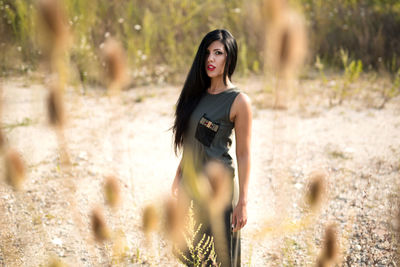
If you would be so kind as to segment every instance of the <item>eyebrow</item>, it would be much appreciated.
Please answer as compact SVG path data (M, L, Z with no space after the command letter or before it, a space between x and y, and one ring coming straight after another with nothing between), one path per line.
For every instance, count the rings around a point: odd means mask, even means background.
M223 51L223 49L221 48L217 48L213 49L213 51ZM210 51L210 49L206 49L209 51Z

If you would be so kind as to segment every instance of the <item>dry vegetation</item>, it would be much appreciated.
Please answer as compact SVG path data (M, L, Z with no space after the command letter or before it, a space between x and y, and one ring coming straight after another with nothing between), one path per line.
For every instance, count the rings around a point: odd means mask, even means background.
M172 122L173 107L179 92L179 87L144 87L122 92L121 101L110 101L103 90L92 90L84 96L69 87L66 96L66 109L69 119L65 127L65 138L68 144L71 166L66 169L61 163L56 135L47 125L45 98L46 88L32 80L16 78L3 82L3 97L4 103L2 131L6 137L6 143L20 153L25 163L25 180L20 191L15 191L2 180L1 187L1 241L0 260L4 266L32 266L45 265L51 259L58 258L70 266L93 266L113 264L130 265L177 265L165 236L160 228L160 220L154 221L154 213L159 219L164 209L173 214L174 208L164 208L164 202L169 190L178 160L173 154L170 126ZM395 265L397 244L394 231L398 225L395 216L398 191L399 149L399 99L395 98L383 109L368 108L368 103L354 99L339 106L329 107L329 99L323 96L329 88L321 86L321 79L301 80L300 87L305 92L310 88L314 98L306 97L307 102L293 109L276 111L254 104L253 153L253 169L250 187L249 222L243 232L242 246L244 263L251 266L310 266L327 253L322 251L325 226L335 222L337 231L337 258L345 266ZM238 80L239 86L249 94L254 103L260 98L271 99L273 94L261 93L264 84L256 77ZM121 199L114 209L105 205L114 203L115 193ZM326 182L325 192L317 181L324 178ZM321 169L326 176L315 174L312 178L315 169ZM310 211L308 207L314 202L321 205ZM95 237L104 242L95 244ZM118 186L119 194L113 191ZM139 95L143 101L137 103Z
M168 85L131 88L130 59L126 60L124 45L107 34L97 53L102 60L102 73L97 79L103 86L86 88L81 62L74 59L74 37L79 34L70 29L67 10L76 6L63 6L61 1L39 0L36 13L41 22L44 70L21 77L12 76L1 80L1 159L4 163L1 173L0 192L0 264L7 266L107 266L180 265L173 255L172 239L178 245L186 244L190 249L191 259L183 259L199 267L205 256L218 265L218 247L212 243L223 231L216 231L213 236L202 236L198 244L192 244L201 226L186 214L190 202L176 203L169 197L169 190L178 160L173 154L171 132L174 108L180 87ZM351 58L348 51L341 49L339 53L343 71L329 74L320 58L316 58L315 70L299 72L307 54L306 22L298 11L284 1L263 1L260 14L268 18L262 21L267 27L258 32L268 40L263 47L264 76L244 76L236 82L253 100L254 120L252 151L253 164L248 207L249 223L243 231L242 250L242 264L250 266L397 266L399 262L398 240L399 230L399 146L400 70L384 77L381 72L363 72L363 62ZM211 217L214 229L220 229L221 203L227 202L228 177L219 166L210 164L204 175L210 179L201 179L189 172L192 189ZM148 56L153 45L147 41L143 48ZM154 21L151 11L146 11L147 20ZM21 9L24 5L18 0L14 7ZM119 7L110 4L111 12ZM185 240L180 233L185 230Z

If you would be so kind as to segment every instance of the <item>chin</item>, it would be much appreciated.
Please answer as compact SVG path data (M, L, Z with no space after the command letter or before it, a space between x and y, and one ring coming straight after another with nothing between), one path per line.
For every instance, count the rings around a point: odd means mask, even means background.
M222 74L218 74L214 73L206 72L209 78L215 78L221 76L222 76Z

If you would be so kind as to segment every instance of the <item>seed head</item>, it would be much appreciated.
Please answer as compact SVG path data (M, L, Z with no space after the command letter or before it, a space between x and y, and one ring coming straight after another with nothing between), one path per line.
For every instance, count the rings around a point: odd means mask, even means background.
M333 260L336 256L338 252L337 237L336 233L336 229L335 225L329 225L326 229L325 233L324 248L324 252L325 258L329 260Z
M287 9L287 1L285 0L264 0L263 3L263 8L262 10L267 22L272 23L276 22L278 20L282 17L283 12Z
M324 262L325 261L321 258L318 258L317 260L316 267L328 267L328 264Z
M305 58L307 42L305 25L304 20L301 14L293 9L283 0L270 0L265 2L266 11L268 11L266 17L266 34L265 59L266 69L269 69L273 73L277 73L280 78L287 79L294 77L297 73Z
M5 139L3 133L3 132L0 128L0 150L1 152L3 148L5 143Z
M60 48L67 43L68 29L68 25L66 17L66 13L64 8L60 0L40 0L38 3L39 14L45 28L46 32L49 37L51 42L51 46L54 48Z
M49 31L51 31L53 35L57 35L61 34L65 27L65 15L63 11L59 1L57 0L40 0L39 3L39 11L45 24Z
M395 217L393 223L393 229L397 232L399 244L400 246L400 196L399 194L399 199L397 201L397 209L395 213Z
M104 218L103 213L99 208L97 208L92 211L92 228L96 241L101 242L110 238L110 232L107 226Z
M118 181L114 176L107 176L106 179L104 187L104 192L107 203L112 207L114 207L114 208L118 206L121 200L120 191L120 189Z
M397 244L396 244L399 249L400 245L400 195L398 195L396 201L397 203L396 208L397 208L395 212L392 225L396 240L397 240ZM400 264L400 248L399 250L398 248L397 253L398 258L396 263ZM400 192L399 190L398 192Z
M125 54L121 45L121 44L112 38L108 38L103 48L103 53L106 66L107 75L108 83L108 88L112 93L117 92L125 85L127 78L126 71Z
M21 157L19 153L13 149L9 149L6 154L5 159L6 179L7 183L13 187L18 190L21 189L23 181L25 180L25 167Z
M47 107L49 119L50 124L54 126L62 126L64 122L64 116L63 103L62 96L60 90L59 90L55 88L51 88L50 91L47 101Z
M322 171L314 171L310 176L310 180L306 197L307 202L311 209L316 209L322 201L324 195L326 190L326 174Z
M289 55L290 52L289 49L291 41L290 38L292 38L288 29L284 29L281 34L280 48L279 55L280 55L279 60L279 69L282 70L283 70L288 63Z
M228 169L220 162L215 161L211 161L206 165L205 172L206 176L207 176L211 186L211 196L210 201L212 202L211 205L214 208L221 210L226 207L231 198L232 194L232 178L229 174Z
M322 251L319 259L318 260L318 265L321 266L334 266L335 261L336 261L339 249L338 246L338 241L336 227L334 224L331 224L326 227L325 232Z
M178 205L176 200L169 198L165 203L165 230L168 236L175 244L179 244L182 238L182 237L181 230L182 232L184 218L183 211Z
M55 258L51 259L51 260L48 266L49 267L66 267L67 265L63 263L60 259Z
M175 229L178 222L178 211L176 202L172 199L170 198L165 202L166 220L166 226L165 224L166 230L167 232L171 232Z
M143 214L143 231L147 234L151 232L156 230L158 223L158 216L155 208L153 205L149 205L144 209Z

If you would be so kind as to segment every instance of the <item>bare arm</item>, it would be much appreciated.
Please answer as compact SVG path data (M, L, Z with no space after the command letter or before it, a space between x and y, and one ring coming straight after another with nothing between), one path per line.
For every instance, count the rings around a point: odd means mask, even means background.
M182 158L177 168L176 173L171 189L172 196L177 197L178 192L178 188L179 182L181 178L182 174L182 167L181 169L182 162Z
M244 94L242 93L237 96L232 106L231 113L235 125L236 147L236 153L238 169L239 183L239 197L237 205L233 212L233 218L232 222L234 226L234 232L244 227L247 222L247 207L248 187L250 174L251 160L251 155L250 151L251 139L252 115L250 99Z

